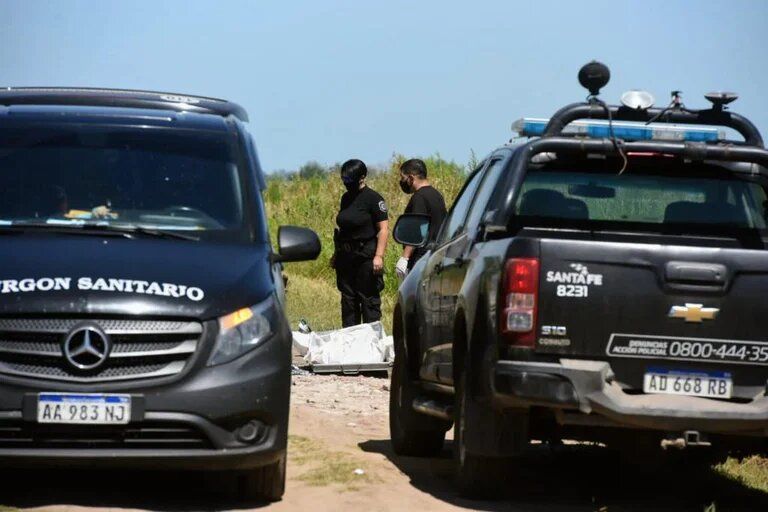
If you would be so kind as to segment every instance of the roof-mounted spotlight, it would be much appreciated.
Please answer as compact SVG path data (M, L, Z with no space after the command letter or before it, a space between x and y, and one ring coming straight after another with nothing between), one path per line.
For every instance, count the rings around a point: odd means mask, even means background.
M608 67L604 64L593 60L582 67L578 74L579 83L589 91L591 96L597 96L602 88L610 81L610 72Z
M633 110L646 110L650 108L654 105L654 97L649 92L640 90L629 90L622 94L621 99L621 103L626 107Z
M713 110L723 110L724 106L734 101L738 98L738 94L731 92L711 92L706 94L705 93L705 98L713 104Z

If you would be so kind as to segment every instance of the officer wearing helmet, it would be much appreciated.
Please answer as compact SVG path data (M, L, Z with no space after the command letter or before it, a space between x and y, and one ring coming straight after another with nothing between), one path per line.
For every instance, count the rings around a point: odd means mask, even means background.
M341 197L340 208L336 218L337 227L334 233L335 252L331 262L336 271L338 289L341 293L341 309L342 323L344 327L381 320L381 304L380 293L384 287L383 276L383 257L385 252L388 234L388 216L386 204L382 196L366 185L367 167L361 160L353 159L345 162L341 168L341 178L347 191Z

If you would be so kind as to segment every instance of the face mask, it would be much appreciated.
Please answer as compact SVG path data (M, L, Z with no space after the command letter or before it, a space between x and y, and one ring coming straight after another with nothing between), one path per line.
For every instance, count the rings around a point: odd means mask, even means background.
M408 194L412 192L411 187L406 178L406 180L400 180L399 183L401 189L404 193Z
M346 189L351 192L359 189L359 182L355 180L343 180L343 183Z

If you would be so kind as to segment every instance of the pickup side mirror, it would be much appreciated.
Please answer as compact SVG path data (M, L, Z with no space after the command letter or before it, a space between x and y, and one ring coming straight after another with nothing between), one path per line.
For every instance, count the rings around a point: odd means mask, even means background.
M312 260L317 258L321 249L321 243L316 233L310 229L296 226L282 226L278 228L278 254L273 255L273 261L284 262L292 262Z
M393 237L398 243L419 248L425 246L428 240L429 228L431 216L422 214L402 214L396 223L393 233Z

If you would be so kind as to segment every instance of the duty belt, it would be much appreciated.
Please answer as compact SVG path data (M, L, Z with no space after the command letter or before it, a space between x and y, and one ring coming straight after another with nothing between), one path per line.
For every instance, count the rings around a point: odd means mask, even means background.
M370 242L375 239L369 239L371 240L361 241L357 240L353 241L338 241L338 250L345 252L356 252L362 249Z

